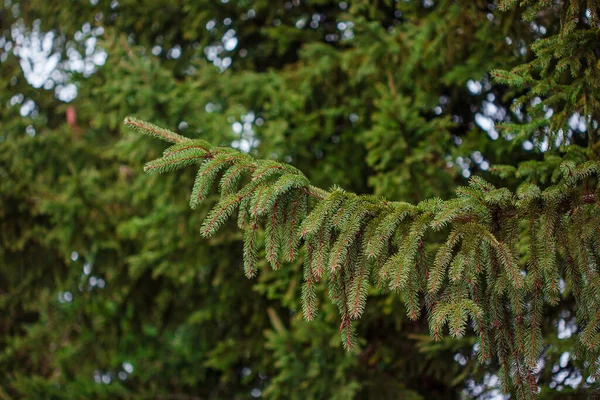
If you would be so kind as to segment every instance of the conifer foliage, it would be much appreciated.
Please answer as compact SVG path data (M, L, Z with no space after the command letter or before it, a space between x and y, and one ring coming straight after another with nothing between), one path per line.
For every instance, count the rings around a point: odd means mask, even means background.
M586 361L588 378L600 379L600 221L598 177L599 169L596 140L600 110L598 99L600 81L598 8L594 1L569 1L562 4L562 25L559 33L533 43L535 59L510 71L492 71L496 79L525 94L514 103L515 111L537 98L528 119L502 126L517 145L528 139L537 144L552 143L542 160L527 161L515 166L494 166L498 175L522 180L516 191L496 186L476 175L449 200L433 198L415 204L396 202L371 195L358 195L334 186L329 191L313 186L300 170L281 162L255 159L247 154L229 148L215 147L204 141L185 137L130 117L124 123L141 132L173 143L162 157L145 165L148 173L162 173L193 165L199 167L189 203L193 209L217 186L221 197L201 225L201 236L210 237L237 212L237 224L244 232L244 271L248 277L256 276L258 261L262 254L274 270L302 255L304 259L304 280L302 290L302 307L305 318L312 321L318 312L317 286L326 285L330 299L340 311L342 344L349 350L355 347L354 323L364 312L370 287L397 292L405 304L408 317L415 320L425 311L432 337L439 340L445 333L457 338L472 330L478 338L478 352L481 363L498 362L504 391L517 394L519 398L533 398L538 393L537 378L544 346L542 328L544 309L572 295L577 307L577 324L581 332L575 356ZM573 137L566 137L569 117L576 113L585 117L590 130L586 146L577 146ZM524 1L528 9L523 18L534 20L551 3ZM501 3L504 10L515 7L515 0Z
M303 312L306 319L312 320L318 311L315 287L321 281L326 282L330 298L340 310L342 343L350 350L354 345L353 322L363 314L370 285L398 292L404 300L409 318L416 320L425 304L432 337L440 339L447 324L450 336L461 337L470 326L479 337L479 354L482 362L497 356L507 392L512 384L525 398L536 391L535 373L542 346L541 319L544 305L557 303L565 286L574 294L578 308L577 322L583 327L578 355L590 360L590 373L597 375L600 368L596 361L600 350L600 280L597 264L600 259L600 215L595 184L600 164L590 161L579 164L567 160L558 167L560 175L555 184L544 189L529 182L514 193L474 176L468 186L457 189L457 198L446 201L431 199L414 205L366 195L355 195L335 186L328 191L312 186L303 173L290 165L268 160L257 160L246 154L229 148L215 147L202 140L192 140L133 118L126 118L125 123L135 129L173 143L160 158L147 164L145 170L150 173L162 173L193 165L200 165L189 204L194 207L209 194L215 184L220 190L220 200L207 215L200 229L201 236L210 237L237 211L237 224L244 232L244 270L248 277L256 276L259 253L263 248L267 260L274 269L299 257L301 244L304 248ZM445 232L445 242L435 250L428 242Z

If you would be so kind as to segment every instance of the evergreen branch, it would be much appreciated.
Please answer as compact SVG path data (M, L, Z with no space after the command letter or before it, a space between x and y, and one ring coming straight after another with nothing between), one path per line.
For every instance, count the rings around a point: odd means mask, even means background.
M205 152L205 153L209 153L209 148L211 147L209 143L203 140L199 139L193 139L189 140L184 141L169 147L163 152L163 156L165 157L184 151L194 149L199 149Z
M421 295L425 300L430 331L434 339L440 339L444 327L448 324L450 335L460 337L472 328L479 337L481 361L488 360L494 343L501 371L524 396L536 388L532 375L542 348L542 311L545 303L553 304L559 300L558 282L561 278L572 287L579 307L577 318L582 330L581 343L593 354L600 353L600 314L582 303L600 300L600 275L597 271L596 259L600 258L600 237L597 196L586 186L599 171L595 162L567 163L547 157L554 170L554 185L543 190L531 183L521 185L515 195L504 188L497 188L479 177L472 178L468 186L457 189L457 197L449 200L429 199L416 205L349 193L335 186L328 191L316 187L296 168L279 162L255 159L244 153L165 133L158 127L129 119L127 123L134 128L177 144L165 151L164 156L146 165L147 172L164 172L205 161L200 165L192 193L191 207L207 198L219 175L220 199L203 220L200 232L203 237L212 236L238 208L238 226L244 230L244 272L249 277L256 276L259 249L264 246L266 259L274 269L280 269L280 261L291 262L304 251L304 282L302 286L302 310L306 319L311 320L317 316L316 284L328 274L329 296L339 309L341 321L340 330L344 347L350 350L356 341L352 320L360 318L366 306L371 268L378 278L380 287L399 292L405 301L409 318L416 319L421 313ZM557 267L564 253L568 265L564 270ZM263 244L259 233L262 226L265 232Z
M167 156L147 163L144 167L144 171L151 174L168 172L183 168L196 163L207 158L207 154L202 151L198 151L197 149L190 149Z
M280 239L279 232L280 221L282 220L282 214L279 205L279 201L276 201L273 206L265 228L265 245L267 261L270 263L274 270L278 270L280 266L279 263Z
M189 141L189 139L183 136L177 134L171 131L157 126L147 122L142 121L132 117L128 117L124 119L124 124L139 132L162 139L168 142L175 143L179 143Z

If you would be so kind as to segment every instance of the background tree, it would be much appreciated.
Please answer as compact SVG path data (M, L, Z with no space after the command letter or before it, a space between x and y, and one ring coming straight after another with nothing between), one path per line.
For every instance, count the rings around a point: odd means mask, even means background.
M370 193L413 203L435 196L448 199L473 173L514 190L525 175L545 186L561 161L554 148L567 142L587 145L597 125L597 30L595 2L573 2L579 8L534 3L500 12L494 2L327 2L268 1L238 2L186 1L174 2L94 1L65 4L38 0L23 2L5 1L1 13L0 63L2 70L2 144L0 148L1 234L0 300L8 312L2 315L1 393L4 397L149 396L313 398L332 397L449 398L464 395L486 398L497 393L497 363L478 364L473 335L432 342L426 320L410 321L401 297L374 291L357 329L359 352L347 354L339 340L337 308L324 301L315 322L304 322L301 303L302 261L297 261L274 273L261 256L258 277L251 281L243 276L242 239L234 221L209 241L200 240L197 230L209 208L189 212L187 202L194 180L194 171L158 177L141 174L142 163L161 154L162 145L146 140L120 126L124 115L132 115L218 145L235 147L258 157L284 161L303 171L314 185L326 188L334 184L360 194ZM568 356L577 343L573 292L566 289L557 305L546 305L540 327L545 343L539 381L542 396L587 392L592 381L582 382L583 361ZM490 165L516 164L528 160L508 182L488 175ZM562 137L545 135L539 116L552 112L551 132L562 130ZM489 72L494 69L510 70L520 64L531 67L497 75L513 86L492 81ZM509 130L499 134L495 122L530 122ZM77 112L76 126L65 119L66 101ZM527 95L519 109L509 108L520 95ZM536 59L529 44L542 38L538 43ZM582 109L572 107L585 93Z

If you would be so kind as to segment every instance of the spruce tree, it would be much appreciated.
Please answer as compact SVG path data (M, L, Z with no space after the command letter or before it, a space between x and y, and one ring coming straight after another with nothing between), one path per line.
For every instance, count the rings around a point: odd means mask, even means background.
M496 70L490 72L496 81L522 93L511 106L518 117L527 108L527 118L502 124L502 132L514 145L531 144L543 152L543 159L524 160L515 165L495 165L492 171L502 178L516 177L519 181L516 191L497 186L476 175L464 186L458 187L454 199L429 198L416 203L389 200L375 195L359 195L334 186L327 191L313 185L297 167L278 161L257 159L244 152L186 137L134 118L125 118L125 126L172 143L159 158L145 165L146 173L164 173L197 164L198 168L190 199L190 208L195 208L217 187L221 197L202 222L200 235L210 238L236 213L238 227L244 231L243 258L246 277L256 277L261 254L275 271L303 256L302 310L305 319L313 321L318 312L318 286L326 286L329 299L339 309L341 342L348 351L356 347L355 323L365 311L370 286L397 293L404 303L408 318L415 321L425 311L431 336L439 341L445 333L458 338L472 330L477 337L477 353L481 363L497 362L503 391L522 399L533 398L540 392L537 381L543 362L544 339L542 334L544 309L572 296L577 311L576 322L580 332L574 354L583 363L586 382L600 380L600 281L597 263L600 256L600 213L598 209L598 155L597 134L600 115L600 33L598 5L593 1L574 1L561 4L561 30L532 44L533 59L508 71ZM555 5L547 2L525 2L524 20L533 21ZM570 127L574 118L581 118L587 135L576 137ZM516 1L503 1L499 8L505 11L515 7ZM396 91L391 77L390 88Z
M161 142L145 139L120 123L129 114L215 146L243 148L255 159L279 160L301 170L315 187L330 188L333 183L360 195L368 193L415 205L428 198L451 199L470 173L515 193L524 179L544 189L551 185L552 173L565 157L579 163L589 158L584 154L563 154L529 126L531 140L511 139L525 125L550 112L535 96L512 110L513 99L530 94L541 73L517 69L512 87L487 74L494 69L507 71L536 59L532 50L539 39L559 37L562 3L531 2L502 11L494 1L292 1L285 0L221 1L205 0L93 1L9 0L0 3L0 296L0 398L129 398L133 397L268 398L416 398L491 398L497 391L498 357L478 363L475 332L470 323L460 339L444 333L439 342L431 339L425 307L419 320L411 321L401 295L369 285L367 308L352 326L356 331L354 351L346 352L340 339L338 305L328 300L326 274L316 286L318 311L311 322L304 321L302 304L304 241L294 262L281 261L279 270L273 271L264 252L264 216L258 230L261 246L255 279L243 277L243 233L232 219L207 241L197 238L203 217L220 197L215 189L193 212L187 206L197 171L193 168L163 176L145 175L141 166L164 151ZM545 302L540 324L544 345L537 375L541 398L587 395L595 383L580 376L588 359L574 357L582 326L575 324L576 300L568 284L556 304ZM587 114L570 115L562 134L572 144L588 147ZM438 231L428 228L424 241L426 254L434 257L457 221ZM575 32L592 27L585 14L593 3L580 2ZM543 99L578 82L565 73ZM505 167L503 178L490 174L488 166L518 165L529 160L515 172ZM40 70L40 59L25 51L33 46L51 58ZM64 98L60 90L72 83L78 91L75 99ZM67 102L77 115L75 125L66 118ZM566 264L560 247L556 262L561 274ZM43 71L43 80L30 80L29 70ZM526 265L528 244L518 243L524 250L520 265ZM499 132L501 121L519 124ZM560 98L551 111L561 112ZM545 7L523 16L539 4Z

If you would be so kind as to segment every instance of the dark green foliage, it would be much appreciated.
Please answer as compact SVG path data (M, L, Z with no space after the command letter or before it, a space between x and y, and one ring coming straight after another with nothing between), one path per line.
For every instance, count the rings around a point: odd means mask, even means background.
M305 248L304 282L302 288L302 309L306 320L314 320L317 311L315 285L322 279L326 279L330 299L337 306L341 321L340 330L344 347L354 349L356 337L352 322L363 314L370 283L400 294L410 319L418 319L423 306L427 308L431 335L439 341L447 324L450 336L460 338L471 328L478 337L479 359L486 362L495 352L505 392L514 392L518 398L532 398L539 390L536 377L544 341L541 327L544 309L559 304L565 285L576 295L577 323L581 330L578 358L585 361L587 378L600 379L596 361L600 355L600 290L600 279L596 267L600 237L596 232L600 216L595 137L590 134L588 150L581 149L582 158L571 157L577 150L561 155L549 152L544 161L525 161L517 166L501 166L495 171L504 178L513 175L533 181L539 176L545 183L550 175L552 185L543 187L526 182L514 193L506 188L498 188L480 177L473 177L467 187L457 187L455 199L422 202L415 206L402 202L397 203L367 195L357 195L335 188L327 192L314 188L296 169L271 161L255 160L247 164L253 175L238 191L222 197L205 220L202 233L208 237L232 214L243 198L251 197L244 247L245 268L247 276L254 276L259 250L257 234L260 225L265 224L267 260L279 270L279 254L286 253L285 261L293 261L301 240ZM538 98L526 124L504 124L503 130L512 134L514 143L565 140L569 116L576 112L586 116L591 131L597 129L599 82L597 8L589 5L583 28L571 23L583 14L576 1L564 3L561 32L533 44L535 59L508 72L498 71L493 73L499 82L515 87L527 87L525 94L517 100L517 106ZM236 154L213 147L205 157L227 164L224 168L234 168ZM435 252L427 245L434 231L447 232L447 237ZM541 2L530 7L524 17L531 20L549 4ZM278 208L293 209L306 200L306 206L301 213L280 213ZM567 67L571 79L568 84L562 79ZM212 180L195 182L205 187L212 186ZM154 161L160 165L171 162L170 157ZM505 2L500 7L510 9L513 3ZM155 127L148 125L148 133L154 135ZM289 234L276 235L278 227ZM179 163L184 167L189 162L183 158ZM399 103L399 109L406 108L407 103ZM392 92L396 90L394 82L390 80Z
M597 198L597 1L539 1L495 3L491 1L214 1L202 0L98 1L6 0L0 6L0 262L0 398L247 398L254 395L272 399L371 398L409 399L490 398L498 393L497 375L514 398L529 397L537 384L540 398L585 397L598 383L587 376L600 368L593 358L597 335ZM151 136L170 135L168 149L120 125L126 114L153 122ZM166 176L142 174L144 162L162 156L149 173L189 166ZM72 82L78 97L66 101L61 90ZM217 219L201 240L198 230L213 216ZM52 58L39 63L31 46ZM65 117L66 108L78 112L75 123ZM28 67L44 72L33 80ZM487 170L499 170L502 180Z

